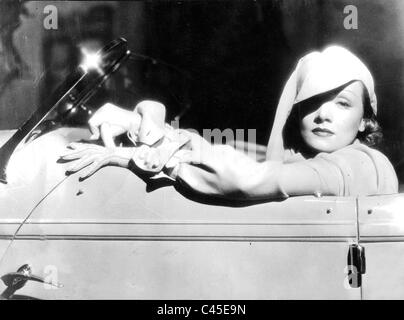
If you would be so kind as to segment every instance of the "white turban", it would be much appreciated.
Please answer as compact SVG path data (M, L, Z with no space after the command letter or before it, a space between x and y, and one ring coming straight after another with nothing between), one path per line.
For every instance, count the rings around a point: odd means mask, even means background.
M335 89L354 81L361 81L367 90L373 112L377 114L377 101L374 89L374 83L372 75L366 66L361 60L348 50L339 46L331 46L320 52L316 51L308 54L300 59L295 69L288 80L283 90L277 109L267 149L267 160L283 160L284 148L282 133L286 122L290 114L294 104L298 103L312 97Z

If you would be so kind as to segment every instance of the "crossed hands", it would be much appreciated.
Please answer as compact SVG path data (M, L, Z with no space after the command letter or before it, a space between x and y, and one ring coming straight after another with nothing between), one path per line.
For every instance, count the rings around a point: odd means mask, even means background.
M104 146L101 146L89 143L72 143L68 145L70 152L61 156L61 160L75 162L67 168L66 174L70 174L81 171L80 179L85 179L89 177L104 166L110 165L129 168L131 159L136 159L135 163L140 165L141 169L153 171L157 169L161 170L160 156L158 150L149 146L160 139L164 135L165 117L165 107L160 103L153 101L143 101L136 106L135 111L129 111L108 103L102 106L90 119L88 123L92 135L89 140L95 140L102 139ZM131 138L135 142L143 142L137 147L115 147L114 138L129 131Z

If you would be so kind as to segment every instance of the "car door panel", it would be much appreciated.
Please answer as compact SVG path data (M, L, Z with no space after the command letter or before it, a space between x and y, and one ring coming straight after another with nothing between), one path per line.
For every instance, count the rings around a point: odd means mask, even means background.
M358 203L360 244L365 247L366 259L366 273L363 277L363 299L404 299L404 217L403 213L404 203L404 195L400 194L395 195L390 195L359 198Z
M310 196L258 204L231 207L188 198L169 185L148 193L146 183L129 170L113 167L106 167L84 182L79 182L76 175L70 176L39 204L19 231L0 268L1 275L13 271L27 262L40 274L47 276L46 270L57 270L57 278L65 287L46 291L43 284L30 282L18 292L24 295L39 298L79 299L84 298L199 299L254 299L313 298L360 299L360 289L348 288L345 284L348 247L357 237L355 199L330 197L317 198Z
M0 230L2 237L8 241L16 234L0 265L0 276L13 272L25 264L30 264L34 274L44 278L45 282L57 281L65 285L59 288L38 282L29 281L17 293L23 297L72 299L91 298L135 298L150 299L171 298L196 299L221 298L225 299L280 298L319 298L360 299L360 290L345 286L348 246L357 240L356 198L330 197L294 197L286 200L261 203L224 202L187 194L174 188L172 183L162 180L147 183L129 170L115 167L104 167L89 179L79 182L79 173L66 177L64 173L68 164L56 163L68 142L88 137L88 130L63 128L39 138L23 149L19 157L26 162L31 153L37 153L39 166L37 178L18 189L6 185L0 212ZM18 162L12 159L12 165L18 173ZM5 284L0 282L0 290L5 291Z
M359 299L358 289L349 289L344 286L346 261L346 246L343 242L334 244L310 242L266 241L261 242L253 241L147 241L139 240L135 241L69 240L18 240L13 244L13 248L7 258L7 267L2 265L1 270L2 274L24 263L29 263L37 274L51 281L61 283L64 287L56 288L31 281L17 293L32 297L46 299L232 299Z

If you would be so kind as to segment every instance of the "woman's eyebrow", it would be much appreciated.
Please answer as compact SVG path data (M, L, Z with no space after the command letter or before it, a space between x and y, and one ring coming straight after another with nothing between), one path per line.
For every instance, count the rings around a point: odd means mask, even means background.
M341 95L348 94L349 96L349 94L354 96L358 98L360 98L360 96L354 91L349 89L345 89L341 91L337 96L337 97Z

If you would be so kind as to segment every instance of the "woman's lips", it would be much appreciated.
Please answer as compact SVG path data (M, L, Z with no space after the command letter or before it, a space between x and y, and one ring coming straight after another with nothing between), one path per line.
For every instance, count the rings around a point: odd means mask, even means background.
M331 130L324 128L316 127L318 128L315 128L311 131L316 135L321 137L325 137L330 136L334 134Z

